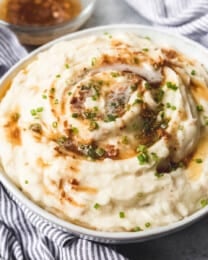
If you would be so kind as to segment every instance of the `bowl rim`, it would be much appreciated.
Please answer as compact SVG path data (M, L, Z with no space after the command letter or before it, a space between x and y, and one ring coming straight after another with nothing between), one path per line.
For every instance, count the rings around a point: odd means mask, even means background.
M23 205L43 220L58 228L91 240L97 240L95 239L103 240L103 242L107 241L110 243L115 240L121 242L137 242L151 239L155 237L162 236L168 233L172 233L189 225L197 221L208 213L208 207L202 208L190 215L178 221L165 226L157 227L142 231L143 232L110 232L93 230L71 223L60 218L45 210L36 204L22 193L2 171L0 171L0 180L11 193L17 201L20 206ZM88 35L96 34L112 31L124 30L128 31L138 30L138 35L140 34L139 30L143 30L146 31L146 35L154 33L170 37L176 40L178 40L186 44L191 45L191 47L196 48L208 56L208 50L201 45L183 36L170 32L169 32L146 25L130 24L115 24L111 25L99 26L68 34L52 41L38 48L22 59L11 68L9 70L0 80L0 89L10 77L15 74L31 60L35 56L39 53L48 49L58 42L64 41L68 41L81 38Z
M40 26L36 25L35 26L27 25L16 25L8 22L2 19L0 19L0 25L3 25L10 28L11 29L16 31L20 31L28 33L42 33L52 31L56 31L63 27L67 27L68 26L73 27L75 26L87 16L87 14L91 12L94 8L97 0L90 0L90 1L81 11L77 16L72 19L65 22L59 23L55 25Z

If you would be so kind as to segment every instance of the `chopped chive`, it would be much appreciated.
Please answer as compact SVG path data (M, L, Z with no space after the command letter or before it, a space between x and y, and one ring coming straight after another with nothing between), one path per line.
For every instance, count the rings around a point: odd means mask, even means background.
M57 73L56 78L60 78L61 76L62 75L58 74Z
M149 50L148 48L143 48L142 50L146 52L150 51Z
M152 223L148 222L146 224L145 222L145 227L148 228L152 225L150 224Z
M208 205L208 199L203 199L200 201L201 207L204 207Z
M95 202L94 207L95 209L99 209L100 208L100 204L96 203Z
M110 105L113 107L116 107L118 105L114 102L113 101Z
M132 91L135 91L137 89L137 85L135 84L133 85L130 86L130 87Z
M162 173L155 172L155 174L154 175L158 178L160 178L164 176L164 174Z
M200 158L196 158L195 161L197 163L202 163L204 161Z
M94 148L92 145L82 145L79 147L83 150L84 148L85 152L85 156L86 155L91 159L97 159L98 155L96 152L95 146Z
M139 145L137 148L137 152L146 152L147 150L146 146L144 145Z
M144 85L146 89L151 89L151 87L149 83L147 82L146 81Z
M100 86L102 86L104 82L103 80L99 80L97 81Z
M204 116L204 125L207 126L208 124L208 116Z
M107 122L111 122L116 120L116 116L111 114L108 114L104 121Z
M37 113L35 109L32 109L30 112L32 116L36 116L37 114Z
M52 124L52 126L53 128L57 128L58 124L55 120Z
M139 104L143 103L143 100L140 98L139 98L135 99L135 101L133 103L133 105Z
M68 92L68 96L70 96L72 93L73 92Z
M99 128L99 126L97 122L93 121L90 122L89 130L92 131L93 131Z
M78 128L74 127L70 128L72 129L73 134L78 134L79 131Z
M58 104L59 103L58 99L55 99L54 104Z
M134 232L138 232L143 230L138 226L134 228Z
M160 115L161 119L164 119L165 115L165 112L163 111L161 111Z
M140 162L138 163L142 165L149 162L149 156L147 152L147 149L145 145L140 145L137 147L137 151L139 154L137 156L137 160Z
M197 105L196 108L198 112L202 112L204 109L202 105Z
M72 117L74 118L78 118L79 114L77 113L72 113Z
M65 68L68 69L69 69L69 64L65 64Z
M172 110L176 110L176 106L172 105L168 102L167 104L166 102L166 107L172 109Z
M84 114L85 118L88 119L94 119L96 117L96 113L89 111L85 111Z
M93 101L96 101L98 97L97 95L93 95L92 98Z
M124 212L120 212L119 215L120 218L125 218L125 213Z
M129 142L128 137L126 136L122 136L121 140L122 144L128 144Z
M150 40L152 39L148 36L143 37L148 40Z
M196 71L194 70L192 70L191 73L192 76L196 75Z
M97 148L96 150L96 154L100 157L101 157L105 154L105 150L102 148Z
M43 112L43 107L39 107L35 110L38 112Z
M97 60L96 57L93 57L91 61L91 66L95 66Z
M43 99L47 99L47 95L43 94L42 97Z
M112 36L112 35L107 32L104 32L104 35L108 36L111 40Z
M160 103L162 100L164 96L165 91L164 93L163 89L160 88L157 92L155 97L155 101L158 103Z
M25 180L25 184L28 184L30 182L27 180Z
M65 136L62 136L60 137L55 141L60 145L63 145L64 143L67 139Z
M119 76L120 74L117 72L111 72L111 76L115 78Z
M142 165L146 163L148 163L149 159L149 157L147 153L141 152L143 153L138 154L137 157L138 160L140 165Z
M167 82L166 85L168 88L174 91L176 91L178 88L175 83L169 82Z
M159 158L157 154L153 152L151 154L152 158L154 161L158 161Z
M166 107L169 108L171 108L171 104L168 102L167 104L166 102Z

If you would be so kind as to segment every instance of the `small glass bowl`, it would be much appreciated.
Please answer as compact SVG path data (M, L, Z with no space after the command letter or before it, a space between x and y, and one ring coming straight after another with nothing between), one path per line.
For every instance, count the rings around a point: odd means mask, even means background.
M15 32L19 39L21 43L28 45L41 45L54 39L66 34L70 32L76 31L79 28L88 20L91 15L93 11L95 6L96 0L80 0L80 1L82 5L82 10L78 16L71 20L66 22L55 25L47 26L24 26L14 25L0 19L0 25L3 25ZM3 0L0 0L0 5L2 1Z

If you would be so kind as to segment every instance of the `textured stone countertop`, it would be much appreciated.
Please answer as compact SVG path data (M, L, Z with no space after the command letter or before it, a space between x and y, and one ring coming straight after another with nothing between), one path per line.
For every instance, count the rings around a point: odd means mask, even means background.
M208 260L208 216L202 220L188 228L184 230L168 236L150 241L141 243L134 244L122 245L118 246L120 252L127 256L131 259L142 260ZM126 23L131 23L150 24L145 19L138 15L139 14L135 11L124 2L124 0L97 0L95 11L92 17L88 21L83 28L87 28L96 26L101 25L111 24Z

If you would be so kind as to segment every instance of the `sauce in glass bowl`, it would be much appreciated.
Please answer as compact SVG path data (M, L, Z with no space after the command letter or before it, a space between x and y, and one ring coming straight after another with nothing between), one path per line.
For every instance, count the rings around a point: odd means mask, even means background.
M96 0L0 0L0 26L4 26L8 28L14 32L18 37L21 43L28 45L37 46L45 43L64 35L75 31L81 27L90 17L94 11Z
M2 15L4 16L4 20L12 24L16 25L31 26L29 25L36 26L45 26L54 25L69 21L78 16L82 9L81 4L79 0L44 0L46 1L38 0L6 0L3 4L3 8Z

